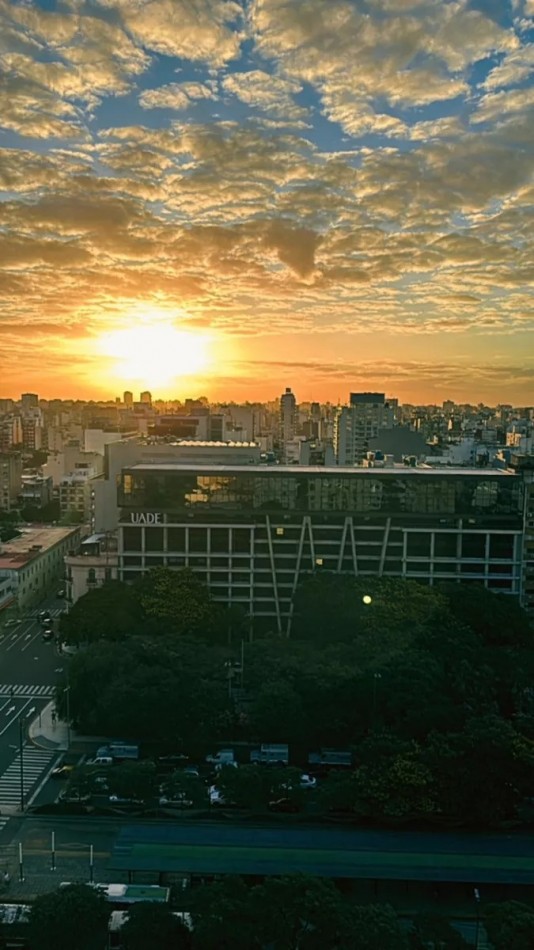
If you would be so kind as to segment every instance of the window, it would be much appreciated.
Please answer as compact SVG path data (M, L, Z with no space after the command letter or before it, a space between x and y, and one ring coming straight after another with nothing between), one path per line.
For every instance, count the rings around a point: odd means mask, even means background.
M141 551L142 547L142 533L141 528L125 527L123 530L123 545L124 551Z

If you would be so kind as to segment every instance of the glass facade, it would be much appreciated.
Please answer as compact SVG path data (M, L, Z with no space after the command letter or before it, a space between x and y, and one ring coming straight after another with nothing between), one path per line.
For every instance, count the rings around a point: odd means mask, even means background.
M423 472L419 471L395 472L361 470L340 474L327 470L322 474L318 470L290 473L285 469L267 468L263 471L227 473L196 471L157 470L144 469L124 471L120 477L118 492L120 507L171 512L189 511L199 515L205 512L227 513L246 512L299 512L380 513L384 515L435 516L464 516L483 515L521 518L522 504L522 480L514 475Z
M215 471L202 467L186 471L166 466L139 466L123 472L118 485L121 517L119 549L121 578L127 581L159 564L178 569L189 566L209 587L214 598L226 604L240 603L256 625L289 633L292 597L301 577L311 572L326 571L364 575L409 577L428 584L454 580L520 595L523 565L523 482L520 476L483 472L350 471L276 468Z

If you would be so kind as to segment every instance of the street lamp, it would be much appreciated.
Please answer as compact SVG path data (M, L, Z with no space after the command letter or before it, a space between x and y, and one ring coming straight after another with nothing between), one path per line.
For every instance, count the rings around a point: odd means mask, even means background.
M476 921L475 944L475 950L479 950L479 943L480 921L480 892L478 888L474 888L474 891L473 891L476 904Z
M373 675L373 686L372 709L372 728L374 732L375 726L376 716L377 694L377 686L378 682L382 677L382 673L375 672Z
M366 605L370 605L372 602L372 597L367 594L362 597L362 602Z
M70 726L70 685L63 688L63 694L66 694L66 706L67 728L67 743L70 748L71 733Z
M35 712L35 707L32 707L26 714L19 716L19 747L20 769L20 811L24 812L24 761L23 757L24 745L24 726L27 721Z

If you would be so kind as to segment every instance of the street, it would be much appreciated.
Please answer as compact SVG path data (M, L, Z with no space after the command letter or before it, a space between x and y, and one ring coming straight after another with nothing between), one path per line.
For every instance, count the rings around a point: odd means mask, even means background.
M27 738L28 726L51 700L58 677L68 660L58 654L54 641L43 642L42 626L37 617L40 610L48 609L57 631L57 619L64 607L63 601L51 596L17 624L0 629L0 813L0 828L6 824L8 815L20 805L21 793L21 768L20 749L23 745L22 771L24 800L27 805L41 779L57 758L56 751L37 749Z

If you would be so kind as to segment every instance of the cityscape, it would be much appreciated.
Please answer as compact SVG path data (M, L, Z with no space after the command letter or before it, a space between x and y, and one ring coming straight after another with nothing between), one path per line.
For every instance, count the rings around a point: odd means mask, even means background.
M534 0L0 0L0 949L45 950L534 950L534 373L533 246Z

